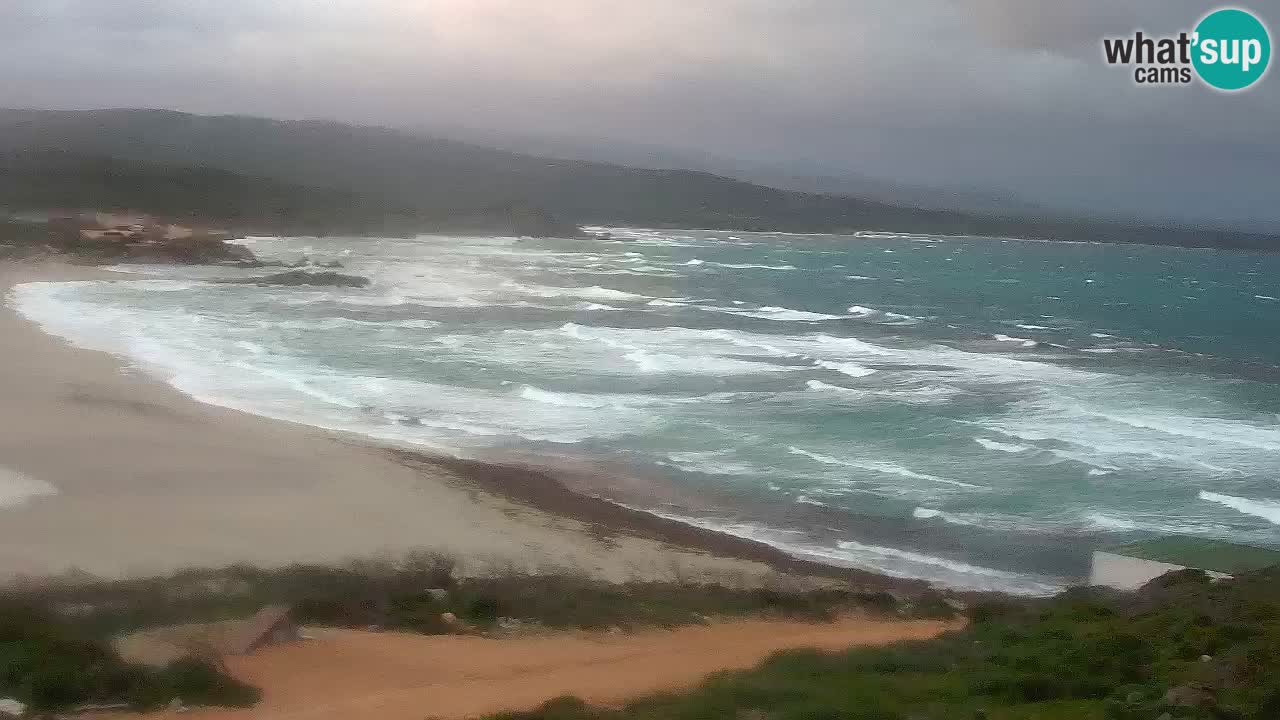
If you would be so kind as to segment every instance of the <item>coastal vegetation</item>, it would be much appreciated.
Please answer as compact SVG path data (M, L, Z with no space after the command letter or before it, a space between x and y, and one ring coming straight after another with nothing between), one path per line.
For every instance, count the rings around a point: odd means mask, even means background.
M229 676L207 661L191 658L180 659L160 668L129 664L120 659L111 648L107 639L45 609L8 599L0 601L0 697L15 698L36 712L66 710L87 705L118 705L140 710L157 708L179 698L185 704L247 707L257 702L261 692Z
M951 617L958 603L935 591L894 592L849 589L828 583L804 583L781 576L762 586L739 577L687 579L674 569L672 580L611 583L571 570L551 568L532 574L508 569L475 576L460 575L451 556L421 550L399 560L365 559L344 566L296 565L275 569L236 566L220 569L194 569L163 577L108 581L76 575L20 584L4 591L10 601L51 608L88 632L109 636L152 626L242 618L265 605L289 605L295 622L335 627L392 629L440 635L458 630L441 622L441 614L451 613L473 630L482 631L513 623L555 629L591 629L661 627L706 623L709 618L760 615L819 620L852 610L915 617Z
M755 669L717 674L692 691L640 698L621 708L599 708L565 697L532 711L495 716L501 720L633 720L731 718L771 719L989 720L1273 720L1280 716L1280 603L1280 567L1215 583L1199 570L1170 573L1134 593L1080 587L1049 599L970 598L967 626L937 639L829 654L812 651L785 651ZM708 622L715 618L771 615L820 621L850 612L919 617L951 617L962 604L934 592L917 596L782 584L764 589L681 581L611 584L564 571L532 575L510 571L460 578L450 557L421 551L401 561L361 561L345 567L296 566L269 571L245 567L188 571L163 578L111 581L74 577L17 586L6 592L0 638L6 669L0 691L44 709L90 702L120 702L150 708L179 696L188 704L244 704L257 694L208 665L191 660L153 671L127 666L105 650L108 637L140 628L246 616L266 603L286 603L301 624L428 633L504 633L575 628L617 631Z
M934 640L829 655L811 651L783 652L754 670L719 673L691 692L644 697L620 709L593 708L573 698L562 698L534 711L496 716L494 720L702 720L714 718L765 720L1173 720L1274 720L1280 717L1280 680L1273 671L1280 666L1280 567L1214 584L1199 570L1166 574L1133 595L1078 588L1050 600L984 603L971 608L969 627Z

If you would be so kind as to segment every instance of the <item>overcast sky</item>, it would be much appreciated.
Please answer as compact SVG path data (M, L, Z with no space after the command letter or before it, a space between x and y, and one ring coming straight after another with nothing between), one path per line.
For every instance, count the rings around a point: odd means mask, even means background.
M0 0L0 106L55 108L148 107L293 118L317 118L406 127L452 127L655 145L808 171L820 168L925 185L1012 190L1035 202L1103 211L1280 221L1280 77L1273 71L1251 91L1227 95L1199 86L1138 87L1128 70L1103 65L1102 36L1189 29L1213 4L1183 0L1083 0L1044 2L1025 0L423 0ZM1263 22L1280 23L1280 1L1252 0Z

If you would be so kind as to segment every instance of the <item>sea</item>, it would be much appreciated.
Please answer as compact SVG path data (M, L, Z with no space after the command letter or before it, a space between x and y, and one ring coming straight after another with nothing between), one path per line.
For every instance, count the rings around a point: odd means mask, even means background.
M114 352L200 401L365 436L382 443L468 458L538 460L553 466L607 468L580 490L658 515L767 543L798 557L960 588L1044 596L1084 579L1092 549L1152 535L1180 535L1280 548L1280 255L1199 249L887 233L823 235L597 227L584 239L422 236L414 238L250 237L241 241L263 260L343 265L338 272L370 278L368 288L284 287L220 282L279 270L120 265L121 280L24 284L8 299L22 314L78 346Z

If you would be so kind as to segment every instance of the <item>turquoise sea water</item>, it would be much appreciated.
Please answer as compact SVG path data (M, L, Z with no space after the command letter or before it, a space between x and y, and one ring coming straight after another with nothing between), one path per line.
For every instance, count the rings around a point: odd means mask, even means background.
M29 284L17 289L12 302L51 331L84 345L121 353L201 400L446 452L481 456L514 452L604 463L619 477L585 489L634 506L768 542L801 556L963 587L1045 593L1086 575L1089 548L1158 532L1280 545L1280 256L1147 247L882 234L851 237L604 228L609 240L251 238L248 243L262 258L336 260L374 281L369 289L259 287L208 282L271 271L151 267L139 281Z

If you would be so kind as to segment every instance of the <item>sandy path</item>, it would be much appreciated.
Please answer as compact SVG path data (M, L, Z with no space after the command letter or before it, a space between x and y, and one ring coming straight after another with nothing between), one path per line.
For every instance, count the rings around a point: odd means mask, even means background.
M757 620L627 634L572 633L510 639L450 636L444 637L337 630L316 630L314 639L264 650L253 656L230 659L232 673L264 689L264 701L248 712L207 710L175 715L152 715L147 718L157 720L171 717L210 720L349 720L356 717L383 720L421 720L428 717L465 718L506 710L527 709L568 693L598 704L613 704L655 691L690 687L716 670L752 667L776 651L792 648L842 649L857 645L882 645L901 640L930 638L951 627L939 621L895 621L850 617L831 624Z

